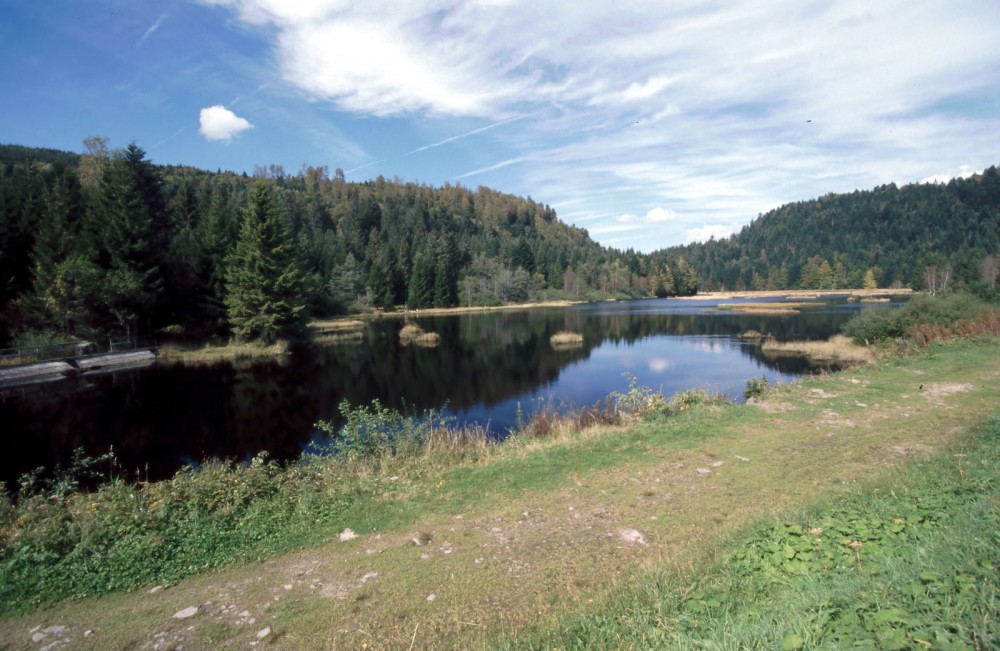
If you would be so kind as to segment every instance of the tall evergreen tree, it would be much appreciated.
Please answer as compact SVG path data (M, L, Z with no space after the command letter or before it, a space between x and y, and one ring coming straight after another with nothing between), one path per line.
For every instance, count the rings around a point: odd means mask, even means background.
M154 321L163 289L160 262L167 243L165 228L166 216L158 173L145 158L145 152L132 143L103 169L97 212L91 216L96 237L97 261L102 273L102 292L105 307L113 318L114 325L124 328L128 336L133 334L139 321L148 326Z
M458 300L458 272L455 260L455 247L451 238L445 234L440 240L437 248L434 272L433 301L435 307L450 307L456 304Z
M434 268L427 252L421 252L417 254L413 266L408 289L407 306L414 309L433 306L434 300Z
M262 182L254 186L235 248L227 260L225 301L232 330L237 338L243 340L259 340L269 344L283 338L296 338L303 333L306 315L306 302L303 292L303 275L298 263L288 223L269 187Z

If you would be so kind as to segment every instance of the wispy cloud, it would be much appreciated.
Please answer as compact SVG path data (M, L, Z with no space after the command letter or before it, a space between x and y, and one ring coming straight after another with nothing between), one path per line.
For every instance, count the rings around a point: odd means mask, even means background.
M562 219L586 221L592 232L631 224L632 245L643 250L737 230L751 218L784 202L884 183L934 178L944 170L979 169L997 163L994 143L1000 136L1000 117L996 113L1000 44L995 34L1000 5L993 0L958 0L952 3L914 3L903 0L778 0L768 3L706 3L701 0L638 0L624 12L618 2L598 1L567 6L556 0L361 2L338 0L280 3L273 0L201 0L230 7L245 22L269 26L277 75L308 97L350 114L391 118L483 119L489 124L385 159L385 173L407 155L426 153L474 134L495 139L501 162L460 174L559 205ZM540 116L510 129L496 129L528 113Z
M138 48L151 36L158 30L167 17L169 12L163 12L157 19L143 34L135 43L135 47Z
M520 164L532 160L532 157L527 156L525 157L518 157L502 161L490 166L470 171L456 176L455 179L458 180L502 169L510 166Z

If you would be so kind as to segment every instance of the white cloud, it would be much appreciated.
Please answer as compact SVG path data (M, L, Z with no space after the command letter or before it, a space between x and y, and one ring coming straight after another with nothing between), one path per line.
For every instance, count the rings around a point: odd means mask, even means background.
M633 83L628 86L623 94L623 99L631 101L648 99L659 93L671 83L671 78L666 76L655 76L650 78L644 83Z
M672 211L661 207L657 207L649 210L642 218L632 214L624 214L616 217L616 221L623 223L631 223L660 224L670 222L677 220L677 215Z
M662 223L674 221L677 217L674 212L657 206L646 213L645 221L649 223Z
M199 132L207 139L213 141L223 140L227 141L242 132L253 127L249 121L237 115L228 109L220 105L200 109L200 125Z
M921 179L920 183L947 183L953 179L958 178L966 179L970 177L978 171L970 166L966 165L962 165L958 169L953 171L935 174Z
M724 225L717 224L715 225L709 225L685 230L685 243L700 242L706 241L712 237L719 239L726 237L734 231L731 228Z

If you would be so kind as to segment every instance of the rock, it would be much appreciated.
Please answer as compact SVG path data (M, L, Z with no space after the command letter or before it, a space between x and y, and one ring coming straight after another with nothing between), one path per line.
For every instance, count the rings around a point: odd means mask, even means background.
M181 610L177 612L173 615L173 618L178 619L186 619L191 617L197 614L199 610L197 606L192 606Z
M369 571L360 579L363 584L369 581L378 577L378 573L373 571Z
M738 461L743 462L749 462L750 460L749 458L739 455L735 455L735 457Z
M39 643L47 637L45 633L39 632L35 632L31 638L33 643Z
M620 537L626 542L631 544L646 545L647 541L642 533L635 529L624 529L619 532Z
M720 461L713 462L711 465L713 467L721 467L725 462L720 460Z
M149 592L151 594L156 594L164 590L164 586L162 585L157 585L150 589Z
M395 482L399 480L401 478L398 476L393 476L389 478L388 477L388 481L393 482Z
M93 635L93 631L88 629L84 633L84 638L88 638L92 636Z
M258 631L256 635L257 639L262 639L266 637L270 634L272 629L268 626Z
M284 584L283 588L287 591L292 589L293 588L293 584Z
M702 468L700 467L696 469L696 473L703 475L711 474L711 470L707 468Z
M64 626L51 626L42 630L42 632L48 634L53 635L57 635L63 632L68 627Z
M435 600L436 599L436 595L432 593L433 594L429 594L426 599L429 602L431 602Z
M421 543L419 539L415 537L411 539L411 542L416 546L421 546Z
M343 542L353 540L359 536L350 528L345 528L338 536L340 541Z

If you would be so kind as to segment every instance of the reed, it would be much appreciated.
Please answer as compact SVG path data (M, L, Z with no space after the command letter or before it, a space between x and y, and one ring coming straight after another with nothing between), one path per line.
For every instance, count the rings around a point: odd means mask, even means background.
M817 361L829 361L856 364L874 361L874 356L871 350L867 347L856 344L848 337L843 335L836 335L825 341L806 341L780 342L772 340L764 341L761 347L765 355L804 355L810 359Z

